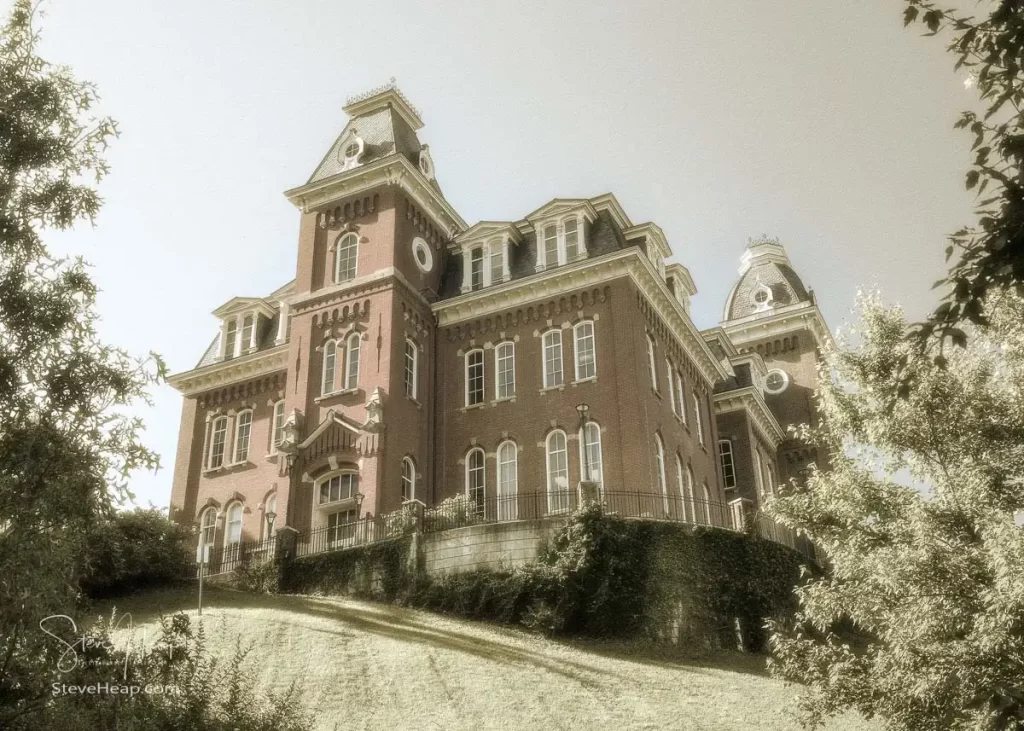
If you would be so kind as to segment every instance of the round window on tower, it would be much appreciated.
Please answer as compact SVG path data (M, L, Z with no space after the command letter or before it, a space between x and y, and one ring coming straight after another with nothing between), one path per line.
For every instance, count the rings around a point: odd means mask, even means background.
M344 151L344 154L347 159L351 159L357 156L359 151L359 147L358 143L353 141L347 145Z
M415 261L419 269L425 273L431 272L433 264L433 257L429 246L425 240L419 237L415 237L412 243L412 249Z
M782 369L772 369L767 375L765 382L765 391L770 394L778 394L783 392L788 387L789 381L788 375Z

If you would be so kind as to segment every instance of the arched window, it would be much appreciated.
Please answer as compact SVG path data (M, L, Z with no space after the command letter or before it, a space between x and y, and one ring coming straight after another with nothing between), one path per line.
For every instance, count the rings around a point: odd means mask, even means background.
M701 411L701 405L700 400L696 392L693 393L694 415L694 427L697 433L699 441L702 447L705 443L705 438L703 426L703 421Z
M358 474L351 470L333 472L318 479L314 485L314 492L317 496L317 504L321 506L353 499L358 494Z
M576 219L567 219L564 223L565 251L565 255L566 261L572 261L578 257L580 253L579 249L578 232L578 224Z
M359 363L361 340L361 334L357 332L351 334L346 341L346 362L345 381L344 388L347 390L356 388L358 384L359 374Z
M201 548L200 559L204 556L205 552L212 550L215 544L216 522L217 513L215 507L207 507L202 514L200 524L200 544Z
M658 389L658 377L655 356L655 347L653 338L649 334L646 336L647 342L647 350L651 382L653 387L657 391Z
M685 426L687 423L687 418L685 402L685 395L683 378L680 372L676 371L675 375L679 414Z
M775 495L776 489L776 479L773 466L769 460L767 467L768 483L767 488L769 495Z
M358 235L351 232L341 237L337 244L335 263L335 283L345 282L355 278L357 269L358 249Z
M221 416L214 419L211 426L211 431L210 448L208 460L208 468L213 469L221 467L224 462L225 449L227 437L228 418L225 416Z
M518 451L516 443L512 441L505 441L499 446L497 454L498 477L497 498L497 515L499 521L509 521L517 519L518 464L517 465Z
M718 443L719 447L719 457L723 475L724 486L728 489L736 487L735 468L731 441L727 439L720 439Z
M261 530L265 539L273 538L276 534L277 502L276 493L272 493L265 499L263 514L263 523Z
M405 346L405 358L404 383L406 396L411 399L416 400L418 392L418 350L415 342L407 338Z
M567 441L565 433L560 430L554 430L548 436L546 442L547 483L548 501L548 513L555 513L566 512L569 508L569 478L567 452Z
M663 507L667 515L669 504L665 464L665 455L663 441L660 434L655 433L655 451L658 486L663 498Z
M416 468L411 458L407 456L402 459L402 498L403 502L415 499L416 475Z
M668 394L672 410L674 414L678 414L675 387L674 369L670 361L666 360L666 378L668 389Z
M225 333L224 354L225 359L235 358L238 339L238 328L237 319L233 318L227 321Z
M683 518L685 521L686 517L686 484L683 466L681 458L677 452L675 463L677 483L680 499L678 505L682 506Z
M711 513L711 494L706 480L703 484L704 518L705 524L710 525L712 524Z
M544 232L544 267L549 268L556 267L559 263L559 253L557 229L556 225L552 224L545 227Z
M754 464L755 478L758 494L762 500L766 497L763 472L763 467L760 453L755 447L754 452Z
M254 345L254 332L253 317L250 315L246 315L243 320L242 336L240 346L241 353L247 353Z
M240 411L236 418L235 440L234 451L234 463L242 463L248 460L253 413L251 409Z
M515 345L513 341L507 341L499 344L495 350L495 399L500 400L513 397L516 393L515 382L515 364L514 360L515 350Z
M276 453L284 438L285 410L285 401L282 399L274 404L271 444L271 449L272 453Z
M562 341L561 330L555 329L544 334L543 339L543 387L548 388L562 385L564 381L563 376Z
M587 320L578 323L574 326L575 356L575 377L578 382L596 377L596 358L595 331L593 321Z
M603 473L601 439L600 427L598 423L589 420L580 435L580 448L581 474L583 479L598 483L599 490L603 491Z
M226 525L224 537L224 546L227 547L239 543L242 535L242 519L243 511L242 504L236 501L229 506L226 513Z
M470 406L482 403L484 399L485 388L484 365L484 351L480 349L467 352L465 362L466 394L465 406Z
M335 376L337 352L337 344L333 339L324 344L323 349L322 388L322 395L333 393L335 389Z
M493 240L489 242L490 258L490 284L496 284L502 282L504 275L504 254L505 244L500 240Z
M694 496L695 481L691 465L687 465L686 470L686 500L689 518L694 523L698 522L695 503L695 494Z
M484 252L483 247L474 247L470 253L470 289L474 291L484 288Z
M486 492L485 459L485 454L482 448L477 447L470 450L466 459L466 495L470 502L471 508L475 510L478 515L482 515L484 511Z

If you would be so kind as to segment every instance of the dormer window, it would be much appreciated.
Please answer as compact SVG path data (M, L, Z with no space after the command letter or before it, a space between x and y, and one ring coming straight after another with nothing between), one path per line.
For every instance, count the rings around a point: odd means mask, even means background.
M361 158L365 149L365 143L354 129L349 131L339 147L337 156L339 161L342 165L342 170L348 170L359 166Z
M226 322L224 353L223 355L224 359L229 359L235 357L237 343L238 331L237 320L233 318Z
M583 220L575 215L542 225L538 229L538 252L537 271L548 269L569 263L585 257L587 253L583 231Z
M771 289L762 283L758 282L751 295L751 301L755 308L756 312L766 311L771 308L772 304L773 296Z
M472 292L483 288L484 284L484 272L483 247L475 247L470 254L470 288Z
M464 270L462 292L476 291L509 280L508 257L508 241L503 238L496 238L483 243L463 246Z
M423 145L420 152L418 163L419 170L427 180L434 180L434 169L427 145Z

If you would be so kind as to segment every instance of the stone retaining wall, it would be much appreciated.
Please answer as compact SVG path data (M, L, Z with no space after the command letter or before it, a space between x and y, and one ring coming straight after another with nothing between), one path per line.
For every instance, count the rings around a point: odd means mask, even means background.
M557 519L539 519L493 524L483 524L422 535L420 545L424 571L429 575L447 572L460 572L480 569L493 570L507 569L535 561L543 544L563 525L564 521Z

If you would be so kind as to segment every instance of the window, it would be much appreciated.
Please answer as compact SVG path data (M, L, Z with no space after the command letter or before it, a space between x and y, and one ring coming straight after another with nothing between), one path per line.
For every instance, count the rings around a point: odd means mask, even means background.
M763 498L765 495L765 491L762 462L760 453L755 447L754 454L754 466L756 486L758 494Z
M698 396L695 392L693 395L694 413L694 425L701 446L704 446L705 442L705 437L703 429L703 422L701 412L701 404Z
M783 371L779 369L772 369L767 375L765 382L765 390L770 394L775 394L782 393L788 387L789 381L788 375Z
M411 457L404 457L402 463L402 498L403 502L415 499L416 469Z
M216 509L210 506L202 513L200 525L200 545L201 547L200 560L206 557L206 552L212 549L215 544L216 522Z
M697 523L697 518L695 506L694 485L695 481L691 465L687 465L686 470L686 500L690 522Z
M355 498L358 491L358 475L353 472L343 472L324 479L318 485L318 504L323 505Z
M418 360L418 349L415 343L407 338L405 348L405 362L404 383L406 396L411 399L416 400L418 391L418 380L417 376Z
M543 387L548 388L563 385L562 353L562 336L560 330L553 330L546 333L543 338Z
M225 359L229 359L235 356L238 332L237 319L230 319L226 325L225 346L224 355Z
M678 402L678 412L684 425L687 424L687 419L685 403L685 395L683 379L681 373L677 371L675 374L676 382L676 395Z
M684 476L684 472L681 458L677 452L675 461L677 484L682 507L683 505L683 518L685 521L686 489L686 484Z
M650 335L647 335L647 348L649 369L652 386L656 392L658 389L658 382L657 369L655 359L655 347L653 339Z
M352 280L356 277L358 253L358 235L350 232L341 237L337 245L335 273L335 283L340 283Z
M253 318L251 315L245 317L243 321L241 344L241 351L246 352L251 348L253 340L253 331L254 327L253 322Z
M237 416L235 436L234 463L241 463L247 461L249 452L251 430L253 413L252 410L243 410Z
M704 523L708 525L712 525L711 512L711 497L708 485L707 485L706 480L703 484L703 511Z
M412 248L416 264L422 272L427 273L431 271L433 264L433 257L429 246L425 240L419 237L415 237L412 243Z
M770 495L774 495L776 488L776 482L774 470L771 463L768 461L767 468L767 472L768 480L767 489Z
M340 542L351 541L355 536L356 526L358 519L358 513L356 509L335 512L328 515L327 528L327 538L328 544L332 544Z
M668 389L668 393L671 407L674 414L677 414L677 402L675 388L674 370L671 362L666 361L666 377Z
M470 406L482 403L484 399L484 354L482 350L474 350L466 354L466 405Z
M210 450L208 465L211 469L223 466L228 423L228 418L223 416L215 419L212 424Z
M736 487L734 459L731 441L727 439L723 439L718 441L719 449L719 457L723 474L724 485L727 489Z
M476 247L471 251L470 260L470 287L471 291L482 289L484 285L484 253L482 247Z
M323 349L322 389L320 394L324 395L332 393L335 389L335 375L337 352L337 345L335 341L331 340L324 344Z
M569 508L569 481L566 434L560 430L556 430L550 433L546 441L547 484L548 498L548 513L554 513L566 512Z
M596 357L594 323L590 321L584 321L577 324L574 328L575 350L575 376L577 381L596 378Z
M500 283L503 279L504 275L504 256L503 245L501 241L493 241L490 245L490 284Z
M466 461L466 495L478 515L483 515L485 500L485 455L482 448L476 447L468 453Z
M274 404L272 434L272 452L276 453L284 438L285 408L285 400L280 400Z
M603 473L600 426L597 422L589 421L582 430L580 443L581 473L584 479L598 484L599 490L603 490Z
M359 362L361 342L361 337L360 333L353 333L347 338L346 357L346 364L344 388L347 390L356 388L358 384L359 374Z
M263 524L261 530L264 535L264 539L268 539L273 538L276 534L276 519L277 515L276 504L276 493L273 493L266 499L263 512L264 516Z
M242 526L242 517L243 511L241 502L234 502L229 506L227 511L226 528L224 538L224 543L225 547L241 542Z
M557 227L553 224L544 228L544 265L549 268L559 265L559 252L557 231Z
M578 222L574 219L565 220L564 228L566 260L571 261L577 258L579 254L578 237Z
M668 512L668 496L665 463L665 457L663 441L660 434L655 433L655 451L658 486L663 496L663 506L666 513Z
M495 399L500 400L514 397L516 392L515 383L514 342L508 341L499 344L495 351L495 380L496 386Z
M498 521L509 521L517 519L517 491L518 471L517 458L518 452L517 445L511 441L506 441L499 446L497 456L498 471L497 510Z

